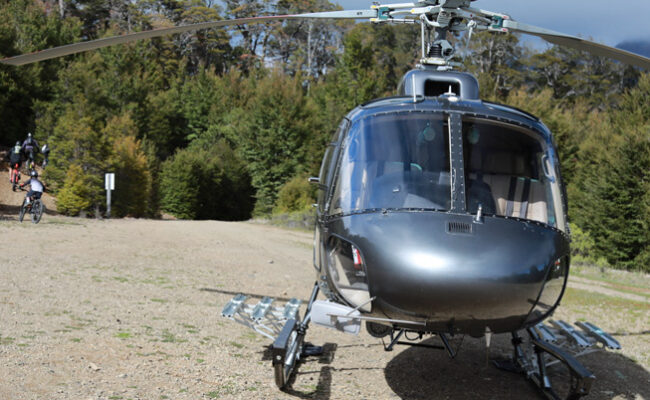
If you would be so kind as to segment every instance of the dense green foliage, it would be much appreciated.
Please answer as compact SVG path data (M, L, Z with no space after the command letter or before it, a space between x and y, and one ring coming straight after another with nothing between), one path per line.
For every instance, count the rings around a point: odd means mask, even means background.
M314 199L316 195L317 187L314 185L309 183L307 175L298 175L284 184L280 189L278 193L278 198L274 209L274 213L310 212L313 208Z
M156 217L163 211L179 218L238 220L271 213L305 212L314 201L314 189L305 178L316 175L325 146L342 117L359 103L393 93L403 73L414 66L418 57L418 27L293 21L202 31L143 41L22 67L0 66L0 145L8 146L30 131L53 149L44 179L56 194L60 213L104 215L103 173L116 172L113 212L115 216ZM473 37L463 64L480 79L482 98L514 105L541 117L555 135L569 197L575 260L650 271L650 77L632 68L571 50L554 47L539 53L522 46L516 36L480 34ZM328 0L228 0L221 2L202 0L144 0L133 2L110 2L94 0L63 0L64 10L59 9L59 0L16 0L0 2L0 56L10 56L71 42L165 26L266 13L287 13L338 8Z
M191 145L187 148L180 150L172 157L163 163L161 175L161 209L177 217L185 219L205 219L238 220L247 219L250 215L253 204L249 177L245 167L225 141L221 141L205 149L198 145Z

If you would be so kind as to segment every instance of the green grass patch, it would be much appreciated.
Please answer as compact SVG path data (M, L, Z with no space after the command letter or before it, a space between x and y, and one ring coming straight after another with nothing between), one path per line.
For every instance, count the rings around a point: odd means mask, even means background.
M66 225L79 226L81 225L86 226L83 224L78 222L74 222L69 220L64 220L52 219L48 218L48 220L43 222L48 225Z
M164 330L161 336L162 336L162 342L167 343L180 343L187 342L187 340L185 339L180 338L173 333L167 330Z
M150 301L160 303L168 303L168 300L164 299L157 298L154 298L150 299Z
M561 303L565 306L572 307L591 306L596 305L610 309L615 312L622 311L632 311L637 312L642 311L646 313L650 312L650 303L642 302L616 297L594 292L571 288L567 288L566 292Z
M122 339L127 339L133 337L132 333L131 333L127 331L121 331L113 335L117 338Z
M583 278L622 287L641 289L639 292L650 293L650 275L637 272L633 272L587 266L572 266L570 274Z
M147 279L145 279L140 281L141 283L150 284L154 285L159 286L167 285L171 283L170 279L166 277L159 277L161 276L153 278Z

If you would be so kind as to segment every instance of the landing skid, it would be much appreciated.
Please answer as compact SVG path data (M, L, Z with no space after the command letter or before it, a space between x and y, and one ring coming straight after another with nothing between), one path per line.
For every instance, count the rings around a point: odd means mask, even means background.
M534 383L548 399L561 400L562 396L558 394L552 384L548 368L556 364L560 364L568 369L569 375L564 377L569 381L565 382L566 400L576 400L588 394L596 377L578 361L577 357L605 348L620 349L620 344L609 335L591 323L576 323L583 331L578 330L564 321L556 321L550 320L551 326L540 324L526 330L529 337L526 341L516 332L512 332L512 342L514 349L513 357L508 360L492 361L497 368L511 372L522 373Z
M245 304L246 296L240 294L236 296L225 306L222 312L222 316L253 329L257 332L273 340L272 351L272 362L276 384L280 389L284 389L291 378L297 364L303 357L319 355L323 352L322 347L312 345L304 342L305 336L311 320L311 308L319 292L319 285L315 283L305 314L305 318L301 320L298 312L301 302L296 299L292 299L283 307L273 307L274 299L265 297L254 305Z

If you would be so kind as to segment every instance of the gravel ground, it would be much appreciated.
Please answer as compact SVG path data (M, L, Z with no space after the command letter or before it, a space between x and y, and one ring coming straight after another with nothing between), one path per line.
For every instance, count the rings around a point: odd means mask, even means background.
M362 332L357 338L312 325L306 339L327 349L324 356L303 362L290 389L285 393L275 389L268 349L269 340L219 316L223 305L236 293L308 299L315 276L311 264L311 233L250 223L120 220L101 221L45 215L40 224L18 223L8 208L0 218L0 390L0 399L344 399L446 399L539 398L535 388L518 375L501 372L488 365L487 358L509 353L509 338L497 335L488 354L483 339L453 338L453 346L462 346L457 358L451 361L444 352L418 348L397 347L393 352L384 352L379 341ZM648 367L649 338L649 304L571 288L557 316L572 321L583 317L617 334L625 350L587 356L582 362L599 377L589 399L650 399L650 375Z

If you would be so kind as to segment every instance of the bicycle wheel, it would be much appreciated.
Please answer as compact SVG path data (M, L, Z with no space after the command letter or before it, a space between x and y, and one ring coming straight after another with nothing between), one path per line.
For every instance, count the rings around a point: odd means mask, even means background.
M27 206L25 201L23 201L23 203L20 208L19 215L19 221L21 222L23 221Z
M32 223L37 224L41 219L44 207L42 202L41 201L41 200L36 199L32 205L31 215Z

